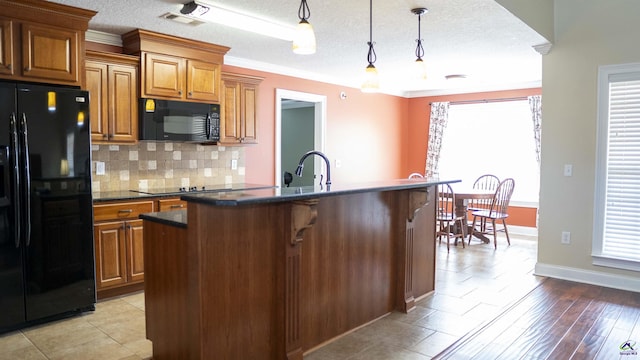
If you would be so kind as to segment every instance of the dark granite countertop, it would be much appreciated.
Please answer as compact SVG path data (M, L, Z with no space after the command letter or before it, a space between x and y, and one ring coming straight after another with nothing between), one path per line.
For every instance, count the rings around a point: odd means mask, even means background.
M110 201L137 200L149 198L155 198L178 197L185 194L185 192L181 192L174 188L169 189L151 189L146 191L132 190L97 192L92 193L94 203ZM202 194L220 192L253 189L269 188L274 186L261 184L241 183L235 183L233 184L209 186L206 191L196 192Z
M328 190L324 187L317 186L282 188L273 188L275 187L257 189L247 188L243 190L236 190L199 193L184 193L179 197L183 200L220 206L236 206L240 205L288 201L364 192L377 191L388 191L420 188L443 183L453 183L460 182L460 180L452 180L402 179L367 183L357 183L338 186L334 185ZM140 218L173 226L187 227L187 209L177 211L157 212L140 215Z
M146 220L150 220L155 222L162 223L167 225L180 227L187 228L187 210L177 210L175 211L169 211L149 213L140 215L140 218Z
M319 185L304 187L276 188L223 192L186 194L180 195L180 199L190 202L203 203L218 206L232 206L300 200L337 195L376 191L388 191L419 188L444 183L453 183L461 181L459 180L402 179L364 183L342 184L333 184L329 189L325 186L321 187Z

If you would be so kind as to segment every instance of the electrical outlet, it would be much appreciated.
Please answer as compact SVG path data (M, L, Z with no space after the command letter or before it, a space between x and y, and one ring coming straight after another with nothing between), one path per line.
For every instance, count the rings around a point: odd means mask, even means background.
M573 176L572 175L572 165L570 164L565 164L564 167L564 176L569 177Z
M233 170L237 170L238 164L238 163L237 159L232 159L231 162L231 169Z
M105 162L97 161L96 164L96 175L105 175Z
M570 244L571 242L571 236L570 232L566 231L563 231L561 237L561 243L564 244Z

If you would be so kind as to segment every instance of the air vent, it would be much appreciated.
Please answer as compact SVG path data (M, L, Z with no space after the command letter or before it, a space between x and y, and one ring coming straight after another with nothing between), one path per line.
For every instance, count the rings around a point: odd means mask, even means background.
M195 26L199 25L204 24L204 22L188 17L172 13L166 13L162 15L159 17L170 20L184 24Z

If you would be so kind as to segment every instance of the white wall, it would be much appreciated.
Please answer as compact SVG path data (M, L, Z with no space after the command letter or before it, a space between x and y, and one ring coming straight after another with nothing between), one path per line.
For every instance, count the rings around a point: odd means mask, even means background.
M530 27L551 42L552 42L554 35L554 24L553 20L554 4L554 0L537 0L533 1L529 0L495 0L503 7L517 16L522 20Z
M640 49L638 38L640 31L640 0L555 0L554 11L555 42L550 53L543 57L543 78L542 82L543 104L541 177L538 262L536 269L537 274L547 275L590 283L640 291L640 276L636 272L593 266L591 262L593 222L596 130L597 106L597 73L599 65L640 62ZM561 231L571 231L571 245L560 245ZM573 177L563 177L563 164L573 164Z

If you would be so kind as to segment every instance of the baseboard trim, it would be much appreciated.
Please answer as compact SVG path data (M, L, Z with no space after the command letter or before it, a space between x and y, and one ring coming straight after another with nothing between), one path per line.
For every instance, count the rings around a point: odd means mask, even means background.
M508 225L508 230L510 234L519 235L536 236L538 235L538 231L536 227L529 227L513 225Z
M577 282L635 292L640 292L640 279L633 277L623 275L603 273L599 272L567 267L548 264L538 262L535 266L535 275L543 276Z

